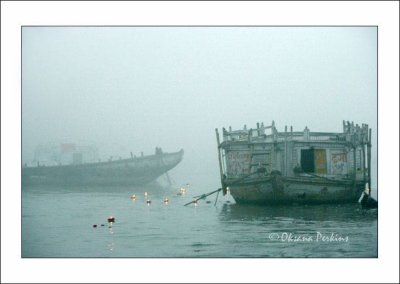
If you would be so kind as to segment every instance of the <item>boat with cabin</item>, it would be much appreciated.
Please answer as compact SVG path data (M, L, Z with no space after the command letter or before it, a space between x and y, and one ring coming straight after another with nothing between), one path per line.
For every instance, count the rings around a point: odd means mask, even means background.
M268 205L312 204L336 204L357 202L367 183L371 184L371 130L367 124L357 125L353 123L343 121L343 132L312 132L306 127L301 131L293 131L293 127L285 127L284 132L278 132L273 120L271 125L265 127L263 123L257 123L257 128L249 129L245 126L241 130L222 129L222 142L217 129L216 130L220 171L222 188L226 193L228 190L237 203L242 204L246 203Z

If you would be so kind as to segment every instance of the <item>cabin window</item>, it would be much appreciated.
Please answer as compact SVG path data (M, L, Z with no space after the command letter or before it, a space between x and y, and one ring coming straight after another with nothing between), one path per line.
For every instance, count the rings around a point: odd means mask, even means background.
M324 149L315 149L311 148L313 149L302 149L301 152L301 167L304 172L309 173L325 174L327 173L327 169L326 150Z

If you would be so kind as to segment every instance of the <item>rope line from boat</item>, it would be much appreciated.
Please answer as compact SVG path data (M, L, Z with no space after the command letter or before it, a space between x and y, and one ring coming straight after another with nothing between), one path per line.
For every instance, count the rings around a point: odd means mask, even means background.
M170 177L168 173L168 171L166 171L165 174L166 178L167 176L168 185L171 186L172 184ZM166 165L163 159L163 155L162 157L161 155L159 160L162 166L165 167L166 167ZM162 149L160 148L159 147L160 150L157 151L160 151ZM159 149L157 148L155 148L157 149ZM160 153L162 153L161 151Z
M218 193L222 190L224 189L222 188L220 188L216 190L206 194L203 194L199 196L195 197L196 198L192 201L185 204L183 205L186 206L190 204L195 203L199 200L206 198L206 197L218 192Z

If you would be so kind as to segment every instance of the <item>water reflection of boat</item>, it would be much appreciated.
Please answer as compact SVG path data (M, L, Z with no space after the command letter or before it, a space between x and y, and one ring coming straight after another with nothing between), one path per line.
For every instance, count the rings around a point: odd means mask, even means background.
M357 216L357 222L375 220L377 216L377 212L367 212L363 210L356 204L332 205L321 205L307 206L303 205L293 206L264 206L236 204L230 205L224 204L220 213L221 220L232 221L262 221L260 222L276 221L292 223L300 220L305 222L310 221L324 222L331 221L344 221L346 222L354 220L354 216Z
M220 169L222 188L229 188L231 194L237 203L259 204L263 205L322 204L339 204L356 202L365 188L366 183L371 184L371 130L366 124L358 125L343 121L343 132L334 133L330 132L311 132L307 127L302 131L296 132L286 127L284 132L278 132L274 122L269 126L257 123L257 127L253 129L232 130L223 128L223 139L220 144L218 130L216 130L219 154ZM267 129L271 133L266 133Z
M36 166L26 166L22 167L22 184L68 184L91 185L142 185L150 183L176 166L183 158L183 150L172 153L164 153L160 148L156 148L156 153L153 155L143 155L139 157L131 155L131 157L126 159L110 160L102 162L84 162L84 153L81 151L70 151L72 164L63 165L58 161L57 165L48 165L38 162ZM55 154L54 157L60 157Z

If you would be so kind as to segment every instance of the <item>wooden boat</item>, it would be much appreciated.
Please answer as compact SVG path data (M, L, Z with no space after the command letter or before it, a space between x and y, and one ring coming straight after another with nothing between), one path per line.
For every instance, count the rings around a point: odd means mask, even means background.
M132 153L130 158L114 160L110 159L103 162L83 162L84 153L73 148L69 154L72 154L72 163L65 165L59 164L57 165L47 166L38 162L36 166L22 166L22 184L68 184L91 185L143 185L149 183L173 168L183 159L184 150L172 153L164 153L160 148L156 148L156 153L153 155L143 155L139 157L133 156Z
M222 188L229 191L237 203L247 203L267 205L294 204L319 204L330 203L335 204L357 202L367 183L371 184L371 130L365 123L360 126L353 123L343 121L343 132L339 133L325 132L311 132L306 126L303 131L295 132L292 127L285 127L284 132L278 132L273 121L270 126L257 123L257 127L253 129L232 130L223 128L222 135L223 139L220 143L218 128L216 131Z

